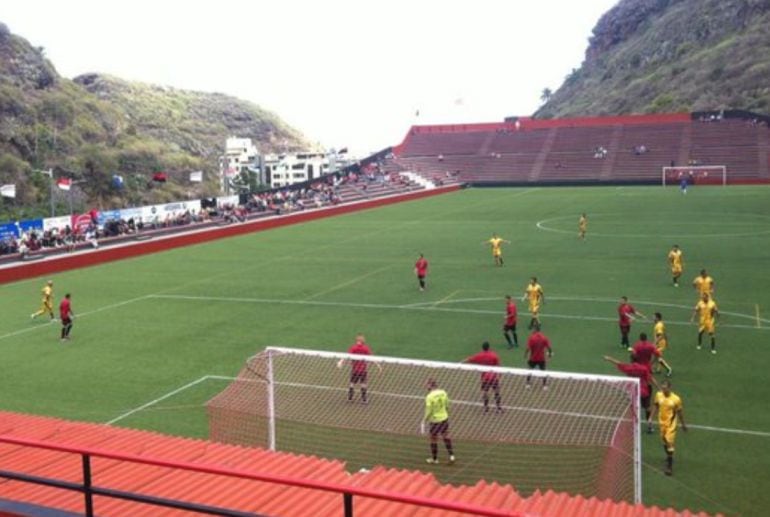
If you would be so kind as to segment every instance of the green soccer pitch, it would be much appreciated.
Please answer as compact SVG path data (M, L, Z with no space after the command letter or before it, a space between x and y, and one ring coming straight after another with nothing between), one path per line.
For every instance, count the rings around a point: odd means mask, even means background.
M360 331L377 354L457 362L478 350L480 342L489 338L507 366L525 366L522 350L506 351L501 331L506 293L520 298L530 276L536 275L547 294L540 318L555 350L551 369L615 375L616 369L601 359L607 353L625 361L629 355L620 348L616 309L621 294L650 318L660 310L668 325L674 391L682 396L690 433L679 431L673 478L663 476L664 454L657 435L642 434L644 504L756 516L770 509L770 381L770 188L766 187L694 187L685 197L672 187L473 189L53 275L56 302L68 291L77 316L70 343L59 343L59 325L28 318L38 308L45 277L0 286L1 409L140 428L187 436L207 437L204 402L221 390L249 356L270 345L345 351ZM716 300L722 313L717 328L718 355L695 349L697 326L688 323L697 296L689 283L703 267L716 279ZM685 271L680 288L673 288L665 255L676 242L684 251ZM512 243L504 247L505 267L495 267L488 246L481 244L495 232ZM412 268L421 251L429 261L428 291L420 292ZM583 211L589 216L587 240L577 239L577 221ZM526 304L520 302L519 340L526 340ZM636 320L631 335L652 331L652 323Z

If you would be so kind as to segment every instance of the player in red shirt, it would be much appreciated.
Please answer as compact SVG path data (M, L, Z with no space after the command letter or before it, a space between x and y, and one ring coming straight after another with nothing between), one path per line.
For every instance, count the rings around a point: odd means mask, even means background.
M542 371L546 371L546 350L549 360L553 354L550 342L546 336L540 332L539 326L535 324L533 331L528 340L524 356L528 359L528 365L530 369L538 368ZM543 375L543 389L548 390L547 377ZM526 388L531 388L531 375L527 375Z
M518 347L518 338L516 329L517 319L517 308L515 303L510 295L506 295L506 314L503 329L505 338L508 344L508 348Z
M352 402L356 385L360 383L361 399L364 404L368 404L367 392L368 386L368 362L361 360L352 360L348 394L348 401ZM348 350L348 354L368 355L372 355L372 351L366 343L363 334L356 335L356 341ZM337 366L341 368L346 359L341 359ZM379 364L375 363L380 370L381 371Z
M617 309L619 317L619 325L621 333L621 346L628 349L630 345L628 337L631 325L632 317L637 316L647 319L644 315L635 309L632 305L628 303L628 299L625 295L621 297L621 302Z
M646 366L652 370L652 363L655 358L660 359L661 354L655 345L647 340L647 334L643 332L639 336L639 341L636 342L631 350L631 358L632 362L642 364Z
M499 384L499 374L493 371L486 371L481 373L481 388L484 407L484 411L488 413L489 407L489 390L492 389L494 393L497 413L502 412L501 398ZM490 366L500 366L501 362L499 357L494 351L490 350L490 344L485 341L482 345L482 351L463 360L462 363L467 363Z
M428 270L428 261L424 257L424 256L421 252L417 261L416 261L414 270L419 282L420 291L424 291L426 288L426 278Z
M645 412L646 420L649 422L651 408L650 403L652 390L651 385L658 387L657 383L652 374L651 370L648 366L638 363L623 363L609 356L604 356L604 359L616 365L617 368L627 376L640 379L640 399L641 405ZM652 432L651 424L648 424L648 433Z
M73 323L74 314L71 307L71 297L70 293L67 293L62 300L59 307L61 323L62 323L61 338L62 341L66 341L70 339L69 336Z

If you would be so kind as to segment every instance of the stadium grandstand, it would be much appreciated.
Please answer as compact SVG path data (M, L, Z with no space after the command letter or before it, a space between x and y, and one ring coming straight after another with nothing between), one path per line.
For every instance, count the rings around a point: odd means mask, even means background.
M527 117L510 118L500 123L417 126L411 128L402 143L395 147L386 164L387 170L410 171L436 181L452 180L476 185L597 184L660 184L662 167L724 166L728 184L770 183L768 166L770 143L768 117L745 111L710 112L539 120ZM696 176L695 181L717 183L722 178Z

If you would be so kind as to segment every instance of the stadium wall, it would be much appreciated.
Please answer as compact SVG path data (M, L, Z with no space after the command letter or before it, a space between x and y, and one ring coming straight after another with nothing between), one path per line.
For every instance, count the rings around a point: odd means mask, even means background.
M104 263L216 240L325 218L398 203L420 199L458 190L462 187L456 185L430 190L423 190L406 194L381 198L292 214L243 223L234 223L228 226L176 234L147 241L137 241L112 247L93 250L81 253L52 257L34 262L22 263L0 269L0 284L8 283L25 279Z

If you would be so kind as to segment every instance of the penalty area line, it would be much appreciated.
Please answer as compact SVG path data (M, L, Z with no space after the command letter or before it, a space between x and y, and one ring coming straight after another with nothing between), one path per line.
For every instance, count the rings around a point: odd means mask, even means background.
M198 379L184 385L153 400L135 408L125 412L122 414L106 422L107 425L112 425L138 412L148 408L154 405L194 386L209 379L211 376L203 376Z

